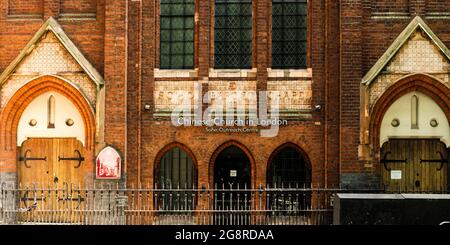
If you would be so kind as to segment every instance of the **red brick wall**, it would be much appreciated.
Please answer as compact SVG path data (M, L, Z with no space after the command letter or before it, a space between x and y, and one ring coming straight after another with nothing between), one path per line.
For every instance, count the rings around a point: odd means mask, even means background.
M426 11L427 13L434 12L441 12L444 10L449 10L450 8L450 1L446 0L426 0Z
M96 13L97 9L97 0L61 0L60 12L63 13Z
M77 47L102 75L104 74L105 52L104 43L105 21L104 0L100 0L82 1L95 6L100 10L94 18L86 19L79 19L75 18L69 19L60 19L61 0L30 0L26 1L12 0L11 1L5 0L0 2L0 28L3 32L0 36L0 72L3 72L6 67L13 61L42 25L49 17L54 17ZM1 164L9 163L15 161L16 157L14 154L11 159L6 155L1 155L0 160ZM2 166L2 171L8 172L14 171L15 166L11 165L6 166ZM72 9L77 9L83 4L79 1L73 1ZM89 155L94 156L93 150L89 149ZM91 171L87 176L91 176L95 173ZM88 160L93 163L93 158ZM93 134L95 129L91 129Z
M429 14L435 12L446 13L450 13L450 1L444 0L410 0L409 7L410 9L414 9L407 15L397 15L392 18L381 18L377 19L372 17L372 13L376 10L372 8L372 3L365 1L361 1L361 9L363 18L363 22L360 28L363 33L363 41L362 41L364 52L362 65L364 74L369 70L410 22L416 13L420 13L420 15L444 43L448 46L450 46L450 33L448 27L450 20L434 18ZM408 4L404 4L404 6L408 6ZM399 16L402 18L394 18Z
M128 1L105 1L105 35L103 47L104 48L105 64L104 75L106 92L105 111L105 141L119 150L123 156L124 163L123 170L127 174L127 130L127 59L127 25Z
M38 15L42 15L43 13L43 0L8 0L6 1L1 1L4 3L6 2L8 15Z
M141 151L141 147L135 147L141 145L140 138L141 116L142 109L140 104L141 96L141 88L142 80L141 69L142 39L142 11L141 2L136 1L130 3L128 7L128 27L130 31L128 34L128 57L127 92L127 145L133 147L127 147L127 159L129 163L128 168L129 172L133 173L138 176L140 175L140 159L139 155Z
M371 6L373 11L376 12L399 12L408 13L409 11L409 4L410 0L371 0Z
M332 41L326 43L325 66L325 74L326 78L325 91L326 95L325 108L325 130L324 134L325 156L325 163L324 170L326 173L326 186L333 187L339 185L340 147L341 142L339 136L340 130L339 126L340 120L340 68L340 62L336 62L340 59L340 42ZM331 0L326 2L326 36L328 40L339 40L340 36L340 29L339 31L340 22L338 17L340 9L339 2Z
M323 186L327 178L329 186L338 184L338 141L339 103L333 103L328 107L324 107L327 95L331 101L339 97L339 42L327 46L326 37L335 41L339 36L339 7L337 1L310 1L310 27L310 66L313 70L313 105L319 104L325 108L321 111L313 112L313 118L305 121L290 121L289 126L281 128L279 136L267 139L261 137L257 134L217 134L205 132L205 128L189 127L176 128L166 120L161 121L153 117L152 112L154 108L153 101L154 78L153 69L157 67L158 53L156 49L159 41L158 30L157 1L143 1L141 6L139 2L129 4L128 45L128 73L127 92L128 112L127 116L128 168L128 184L137 183L139 178L144 183L153 183L154 162L157 155L165 146L174 142L179 142L187 146L195 155L198 162L198 177L200 185L206 185L210 177L209 164L214 151L221 145L229 141L236 141L248 148L256 163L254 185L265 184L267 162L272 152L284 143L291 142L296 144L308 154L313 166L313 184ZM254 49L258 80L257 90L266 90L267 70L270 54L270 31L269 0L255 1L254 12L256 33ZM212 65L211 41L212 29L211 9L214 1L197 1L197 11L196 21L198 32L197 46L199 76L194 80L213 79L208 77L208 72ZM326 135L324 130L325 110L330 125ZM325 171L325 159L329 159L328 172ZM325 57L327 53L331 55L326 66ZM325 148L325 140L330 140L327 152ZM145 105L150 105L150 110L143 110ZM205 83L204 90L209 87ZM327 26L324 20L327 16ZM330 176L325 178L325 172ZM135 108L140 105L140 110ZM141 7L143 11L140 17ZM178 80L173 78L168 80Z
M449 1L444 0L374 1L363 0L349 1L341 1L341 82L341 109L340 113L341 147L340 155L341 161L341 182L345 185L349 184L354 187L363 187L374 186L380 183L378 170L369 166L365 167L365 162L358 160L358 147L360 134L359 127L360 85L363 77L416 15L420 15L431 28L446 45L450 47L450 19L440 16L436 17L430 13L435 12L450 13ZM391 12L399 12L394 14Z
M40 7L45 14L42 18L28 17L22 17L19 19L12 19L7 15L8 11L8 1L2 1L0 7L1 11L0 18L0 27L2 31L0 38L0 71L2 71L6 68L25 46L35 33L50 16L56 18L70 38L86 57L95 67L103 75L104 61L104 11L99 11L95 19L85 20L58 20L60 3L60 0L41 0ZM29 7L23 7L24 11L28 9L24 14L29 14L34 13L37 8L33 7L39 1L35 0L28 1L17 1ZM97 2L99 9L104 9L104 4L105 0L90 0L90 2Z
M443 42L450 47L450 20L446 18L437 18L430 13L450 12L448 0L399 0L395 1L349 0L338 1L326 0L309 1L309 66L313 71L313 105L322 105L323 110L313 112L312 119L304 121L291 121L289 126L281 128L278 138L264 139L255 134L238 135L234 134L207 134L203 128L175 128L166 121L158 121L153 115L154 70L158 59L157 1L108 1L31 0L18 2L11 8L8 1L1 1L0 28L2 32L0 39L0 70L4 70L26 44L46 19L51 16L58 18L61 13L96 13L95 19L62 19L58 20L68 35L90 62L105 76L106 104L105 138L107 143L116 146L124 156L129 183L136 183L139 176L142 181L153 181L154 158L165 145L178 141L190 148L199 160L199 183L207 183L210 158L217 147L230 140L238 141L249 149L256 162L256 184L265 183L265 170L270 153L288 140L298 145L308 154L313 166L313 183L331 186L340 182L366 185L377 182L377 172L358 159L358 150L360 135L360 84L362 78L416 14L421 15ZM259 0L254 3L255 22L254 59L257 70L257 90L266 90L267 69L270 65L270 0ZM198 35L196 39L198 77L193 80L206 81L203 90L207 92L208 71L213 66L211 41L213 20L212 15L213 1L198 0L196 20ZM31 18L11 19L7 14L38 14L42 14L44 18ZM397 18L388 18L393 12L399 12ZM150 105L150 110L144 110L144 105Z
M371 4L366 1L356 0L358 1L349 0L341 1L341 11L340 15L341 19L341 71L340 118L340 135L341 141L340 156L341 184L347 185L348 183L358 185L358 178L350 175L356 173L361 174L364 170L363 164L358 158L358 148L360 136L359 132L360 102L360 88L361 80L364 74L363 67L363 58L368 52L363 47L364 35L363 31L366 27L363 24L364 19L363 4Z

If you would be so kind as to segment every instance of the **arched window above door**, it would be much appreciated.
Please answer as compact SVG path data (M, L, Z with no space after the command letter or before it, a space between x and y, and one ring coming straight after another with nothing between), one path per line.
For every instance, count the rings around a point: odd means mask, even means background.
M44 93L33 99L23 112L20 118L17 131L17 145L20 146L23 142L29 138L76 138L85 146L85 126L85 118L81 115L79 110L71 100L58 92L51 91Z
M404 95L394 102L385 113L381 124L380 133L380 146L391 139L396 139L400 138L404 139L419 138L438 138L448 146L450 146L450 126L443 110L432 98L421 92L411 92Z

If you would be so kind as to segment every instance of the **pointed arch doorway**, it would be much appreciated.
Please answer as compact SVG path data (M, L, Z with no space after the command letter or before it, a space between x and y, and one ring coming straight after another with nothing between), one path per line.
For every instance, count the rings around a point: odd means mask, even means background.
M83 144L85 139L85 130L84 121L81 115L71 101L58 92L51 91L43 94L33 99L23 112L18 123L17 138L17 142L19 154L18 175L18 182L25 187L41 187L71 185L84 185L83 171L83 163L85 166L86 154Z
M211 160L213 165L213 177L214 195L213 199L214 217L214 224L219 225L243 225L250 224L251 215L250 211L252 206L252 194L251 190L253 187L254 161L249 152L244 146L236 142L228 142L219 147L213 155Z
M83 220L81 213L74 211L83 207L84 203L83 194L80 188L85 184L86 180L93 179L93 168L95 129L95 120L94 111L86 98L68 81L52 76L43 76L29 82L21 88L11 97L1 113L0 119L1 123L0 131L2 136L0 140L1 150L7 156L11 155L7 162L16 165L17 179L20 189L18 195L18 210L30 210L17 216L19 222L62 222L74 222Z
M385 113L381 122L380 137L380 144L381 148L380 153L381 172L385 189L389 192L424 193L445 193L448 189L448 148L450 141L450 127L445 113L437 103L430 97L425 94L418 91L414 91L405 94L392 103Z
M243 150L236 146L229 146L221 152L217 157L215 161L214 168L214 183L217 189L246 189L251 188L251 169L250 160L247 156Z

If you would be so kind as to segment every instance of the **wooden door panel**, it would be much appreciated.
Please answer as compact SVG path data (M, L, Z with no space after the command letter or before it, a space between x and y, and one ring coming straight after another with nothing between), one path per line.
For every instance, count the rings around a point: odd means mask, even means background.
M75 158L84 158L84 152L82 144L78 140L69 138L54 139L55 144L58 147L54 150L57 154L57 160L55 164L57 165L57 174L59 178L59 184L60 188L67 190L66 194L59 197L57 205L58 210L66 210L63 220L60 222L78 222L82 221L82 218L77 210L83 209L84 203L78 203L78 192L74 192L74 189L84 186L82 172L85 164L84 160L80 162ZM77 155L79 151L80 155Z
M66 138L61 139L56 139L58 147L57 151L58 153L58 174L60 177L60 183L67 183L75 185L83 185L83 179L81 173L84 168L86 164L84 159L85 155L83 145L78 140L74 139Z
M79 161L70 158L80 158L76 152L80 152L81 157L84 157L85 152L82 144L74 138L31 138L24 142L20 150L20 156L26 161L19 161L18 171L19 177L19 182L24 190L20 192L21 197L19 207L23 210L29 209L37 201L37 209L31 212L25 212L20 214L19 220L23 222L39 221L53 223L75 222L73 221L82 222L83 218L80 213L75 211L82 209L84 203L79 203L78 199L78 195L84 195L84 193L78 193L76 189L83 186L84 161L79 166ZM45 157L46 161L34 160L26 160L32 158ZM33 189L37 188L41 190L35 192L31 191L27 192L26 187Z
M424 193L443 192L447 190L448 182L448 164L438 162L439 160L448 158L448 153L445 144L436 139L396 140L391 140L383 145L381 152L381 157L388 161L387 168L393 170L398 170L402 171L402 180L391 180L390 171L386 170L383 164L382 168L383 182L388 192L405 192ZM407 160L404 162L397 162L400 160ZM390 161L398 161L396 162L388 162ZM438 169L442 166L441 170ZM442 156L438 153L442 153Z
M50 181L53 169L53 157L51 149L53 144L52 140L44 139L32 139L24 142L20 150L19 164L18 168L19 174L19 182L23 187L37 185L37 184L41 185ZM45 158L45 160L32 160L36 158Z
M47 188L51 185L53 169L53 160L54 160L52 152L53 142L51 139L29 139L23 143L20 149L19 164L18 169L19 185L21 189L19 192L19 210L24 210L19 215L18 219L23 222L29 222L40 219L40 212L34 211L26 211L37 207L34 209L44 210L53 208L49 196L42 197L44 193L41 191L36 191L36 189L42 189ZM45 158L45 160L32 160L36 158Z

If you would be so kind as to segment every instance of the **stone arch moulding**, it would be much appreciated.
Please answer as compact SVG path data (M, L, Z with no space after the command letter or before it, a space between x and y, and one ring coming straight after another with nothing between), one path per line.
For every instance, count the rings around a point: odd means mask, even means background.
M93 151L95 146L96 122L96 117L93 108L80 91L68 82L60 78L53 76L43 76L29 82L18 90L10 99L6 105L2 110L0 116L0 120L1 124L0 129L0 144L2 148L1 151L15 151L16 148L18 123L23 112L32 101L41 94L52 91L59 93L64 96L72 102L78 110L84 120L85 130L85 148L90 151Z
M234 146L242 150L246 155L250 162L251 170L251 183L254 188L256 184L256 163L254 158L252 154L248 148L244 145L237 141L232 140L224 143L217 148L212 155L210 159L208 172L209 178L209 183L210 187L214 187L214 171L215 163L217 158L221 152L229 147Z
M163 147L157 154L154 161L153 168L153 184L155 183L156 179L157 170L158 170L161 163L161 159L165 156L165 154L175 148L179 148L185 152L192 160L196 171L195 172L195 179L197 179L197 187L198 185L198 170L199 172L197 159L195 155L189 147L182 143L178 142L173 142Z
M420 92L434 100L439 107L443 110L448 120L450 121L450 89L441 82L427 75L421 74L415 74L401 79L385 91L377 101L370 111L370 116L368 128L369 130L369 144L372 151L377 158L379 158L380 144L379 146L380 138L381 123L387 110L391 107L392 104L404 95L410 92Z

